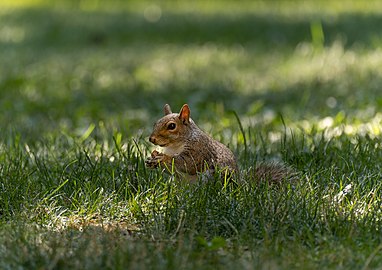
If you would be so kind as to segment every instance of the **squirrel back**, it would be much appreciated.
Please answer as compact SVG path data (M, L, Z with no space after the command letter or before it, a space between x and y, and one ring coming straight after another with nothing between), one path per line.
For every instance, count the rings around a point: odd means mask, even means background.
M230 149L223 144L215 140L199 128L190 117L191 111L187 104L183 105L179 113L172 113L170 106L167 103L164 107L164 116L155 123L152 133L149 138L150 142L161 147L164 151L161 153L154 150L146 161L146 167L153 168L161 167L167 172L175 172L183 178L191 180L196 180L199 173L215 173L217 169L222 177L230 177L238 175L238 168L235 156ZM259 181L264 180L273 183L280 182L290 177L293 173L288 167L278 163L263 163L255 167L254 174L254 178Z

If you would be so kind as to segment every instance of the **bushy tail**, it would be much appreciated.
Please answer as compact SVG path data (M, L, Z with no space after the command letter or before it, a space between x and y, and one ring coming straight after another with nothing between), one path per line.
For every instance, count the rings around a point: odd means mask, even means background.
M257 165L254 169L254 173L253 177L258 181L266 181L270 183L280 183L284 181L292 181L297 180L298 176L297 172L290 167L282 163L273 161L274 162L264 162L257 164Z

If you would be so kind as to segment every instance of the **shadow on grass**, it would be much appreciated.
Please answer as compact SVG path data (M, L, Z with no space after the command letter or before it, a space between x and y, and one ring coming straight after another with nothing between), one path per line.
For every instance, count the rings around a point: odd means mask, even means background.
M357 45L367 48L377 48L381 42L382 26L382 16L376 14L346 13L331 17L320 14L308 15L298 14L293 17L280 14L262 14L249 12L226 14L215 14L177 13L165 12L159 22L151 23L145 20L143 14L130 12L109 12L95 11L90 13L73 10L54 10L40 8L42 9L22 9L2 16L1 20L11 27L22 28L25 33L25 37L18 45L24 47L39 49L50 47L59 48L66 47L70 48L85 47L97 45L108 46L112 49L128 46L132 44L142 44L157 45L171 43L183 46L194 44L216 43L226 45L238 44L258 47L267 51L276 48L293 50L300 42L311 42L311 24L319 21L322 25L326 44L332 44L335 40L342 39L346 48ZM8 44L2 41L2 47Z

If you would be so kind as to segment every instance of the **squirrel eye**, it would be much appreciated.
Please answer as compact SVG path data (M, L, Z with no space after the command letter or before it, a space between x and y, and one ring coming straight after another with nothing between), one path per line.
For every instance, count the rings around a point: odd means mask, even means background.
M169 130L174 130L176 128L176 124L174 123L170 123L167 128Z

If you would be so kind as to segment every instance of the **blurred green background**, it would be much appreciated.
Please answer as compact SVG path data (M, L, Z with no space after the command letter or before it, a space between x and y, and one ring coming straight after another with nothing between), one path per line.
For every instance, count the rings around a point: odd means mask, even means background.
M237 128L237 123L230 111L236 111L245 126L271 124L272 130L281 125L280 114L288 126L300 128L306 131L346 125L342 131L352 134L369 130L378 135L381 118L378 112L382 106L381 84L382 42L382 3L378 1L150 1L102 1L90 0L74 1L2 0L0 6L0 127L3 132L13 131L32 142L44 136L63 132L80 136L92 125L96 127L103 126L111 132L117 130L130 137L140 132L147 136L153 123L162 113L163 104L170 103L176 112L183 103L189 103L196 123L213 133L228 126Z

